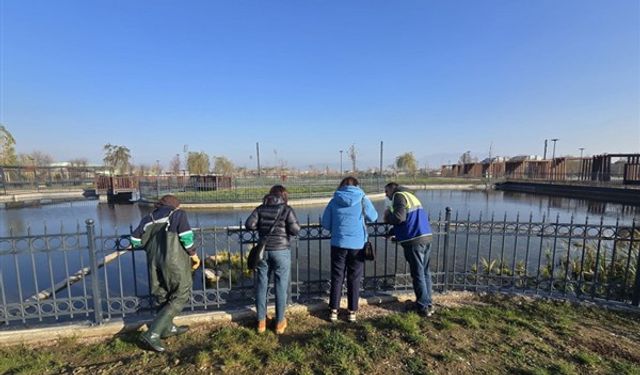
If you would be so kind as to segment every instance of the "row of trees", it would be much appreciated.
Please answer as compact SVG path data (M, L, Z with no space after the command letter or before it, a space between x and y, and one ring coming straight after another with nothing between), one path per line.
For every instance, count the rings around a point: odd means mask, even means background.
M185 170L192 174L206 174L212 172L210 160L213 165L213 172L222 175L233 175L236 170L235 165L227 158L223 156L217 156L210 158L208 154L202 151L200 152L191 152L187 153L186 168L182 167L180 155L176 154L169 163L169 171L174 174L179 174ZM162 169L159 162L152 166L139 165L136 169L131 162L132 156L129 148L121 145L115 145L108 143L103 146L104 157L103 161L105 166L109 168L116 174L130 174L136 172L140 174L159 174ZM53 159L50 155L37 151L30 154L15 155L15 140L9 131L4 126L0 125L0 165L8 165L45 166L52 163ZM396 157L393 169L415 176L418 170L418 164L413 153L409 152ZM352 146L348 151L348 155L351 160L355 171L356 155L355 147ZM87 166L87 160L78 158L70 162L75 166Z
M230 160L223 156L219 156L211 158L204 151L199 152L189 152L187 156L186 169L190 174L206 174L211 172L211 165L210 160L213 161L213 172L222 175L232 175L235 170L235 166ZM131 163L131 151L125 146L106 144L103 149L105 156L103 160L104 164L108 167L116 174L130 174L136 169ZM182 166L180 155L176 154L171 160L169 164L169 171L176 175L180 174L186 170ZM162 168L158 161L156 164L150 167L143 165L138 166L137 171L138 174L161 174Z

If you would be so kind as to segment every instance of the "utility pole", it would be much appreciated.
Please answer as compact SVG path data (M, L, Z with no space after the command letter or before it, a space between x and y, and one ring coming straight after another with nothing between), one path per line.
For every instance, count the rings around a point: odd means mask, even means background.
M555 159L556 143L559 139L555 138L550 140L553 142L553 148L552 159Z
M553 142L552 165L552 170L553 176L555 179L555 166L556 168L555 162L556 164L555 160L556 142L559 140L556 138L550 140Z
M344 175L343 174L343 150L339 150L340 156L340 176Z
M547 151L548 141L549 140L545 139L544 144L544 149L543 160L546 160L547 155Z
M188 155L187 157L188 149L188 145L185 144L183 147L184 163L184 169L185 173L184 174L186 175L188 168Z
M384 175L383 174L383 141L380 141L380 176Z
M259 142L256 142L256 149L257 163L258 177L262 176L261 175L260 158L259 146Z

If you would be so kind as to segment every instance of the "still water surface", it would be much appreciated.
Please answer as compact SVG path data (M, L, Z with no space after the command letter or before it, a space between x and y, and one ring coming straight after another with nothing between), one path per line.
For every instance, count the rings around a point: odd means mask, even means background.
M514 221L519 213L521 221L528 220L530 214L535 222L544 218L555 221L557 216L561 222L568 222L572 215L577 222L583 222L588 215L590 221L599 221L601 215L606 223L614 223L618 217L622 223L630 223L634 217L640 217L640 207L557 197L497 191L419 190L416 194L433 218L443 215L446 207L451 207L454 218L457 212L460 220L468 218L477 219L481 214L483 219L489 219L494 213L496 220L503 220L505 215L509 221ZM74 231L79 224L83 228L85 219L94 219L97 227L108 233L128 233L130 226L134 226L152 209L135 204L110 206L93 201L83 201L16 209L0 209L0 236L32 234L41 234L46 230L51 233ZM206 227L236 225L244 221L252 209L198 210L188 210L191 225L195 227ZM317 223L325 205L317 206L300 206L295 208L301 223ZM373 202L380 215L389 202L385 200Z

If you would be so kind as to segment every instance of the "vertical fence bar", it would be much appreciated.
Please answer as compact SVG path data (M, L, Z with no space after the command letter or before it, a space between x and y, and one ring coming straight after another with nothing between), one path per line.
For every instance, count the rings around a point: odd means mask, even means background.
M603 217L601 217L600 222L598 233L597 248L593 281L591 289L591 298L595 298L597 290L598 279L599 275L599 270L601 250L602 238Z
M563 293L566 297L567 289L567 285L570 279L569 276L569 271L571 259L570 255L571 251L571 247L573 230L574 218L573 213L570 218L569 231L569 236L567 246L567 251L565 269L563 288Z
M544 244L544 240L545 226L546 215L543 214L540 232L540 240L538 260L536 275L536 294L540 293L539 292L540 283L541 263L543 251Z
M470 222L471 224L470 213L469 211L467 217L466 229L465 248L465 252L463 268L463 290L466 290L468 278L468 258L469 242Z
M504 272L504 256L506 240L507 217L506 211L503 218L502 227L501 252L500 257L499 272L500 288L504 287L503 286L504 278L503 270Z
M435 273L438 274L441 272L440 257L440 247L442 228L442 213L440 210L438 214L437 233L438 233L436 247L436 264ZM438 277L436 277L436 280L438 280ZM397 258L397 253L396 255L396 260Z
M555 261L557 249L557 242L559 230L559 214L557 214L555 223L554 228L553 247L551 261L550 275L549 276L550 281L548 290L550 293L553 291L555 279Z
M299 258L299 250L300 248L299 241L295 240L295 275L296 297L296 301L299 302L301 301L300 294L301 292L300 285Z
M64 228L61 222L60 232L61 240L61 247L63 254L64 265L65 273L67 298L69 302L69 311L71 319L74 317L73 310L73 304L71 290L70 275L68 263L68 251L67 246L64 240L64 235L63 237L64 229Z
M443 263L444 277L443 292L446 292L448 288L449 282L448 253L449 233L450 229L451 211L451 207L446 207L445 212L445 224L444 233L443 256Z
M41 323L42 321L42 309L41 300L38 295L40 290L38 280L38 273L36 269L37 267L36 265L34 252L30 249L30 256L33 280L34 280L34 285L36 294L35 295L35 300L38 312L38 319Z
M615 265L617 252L617 248L619 235L618 235L620 227L619 226L619 217L617 217L616 221L614 237L612 252L611 265L609 272L609 275L607 285L606 296L606 300L610 300L611 285L615 278Z
M452 258L451 281L454 288L455 288L456 284L456 268L457 250L457 246L458 224L458 211L456 211L455 218L454 230L453 239L453 254Z
M306 282L307 286L307 291L308 295L307 297L312 294L311 283L311 238L310 233L311 235L310 222L310 218L311 217L307 216L307 269L307 278Z
M94 220L90 219L85 220L86 227L91 274L91 286L94 309L94 323L99 324L103 322L101 293L99 287L99 280L98 265L96 256L94 224Z
M477 292L479 284L480 266L480 250L481 242L482 220L482 212L480 212L477 229L478 231L477 239L476 256L476 266L475 285L475 289Z
M50 287L52 292L51 296L53 300L53 311L55 319L58 320L59 318L57 295L54 278L54 274L51 256L50 246L48 232L48 228L46 224L44 226L44 242L47 259L47 262L49 270L49 277Z
M635 229L636 224L635 219L632 222L631 230L629 240L628 252L627 257L627 263L625 269L625 273L623 286L620 296L623 302L627 299L626 292L628 281L633 252L634 239ZM637 267L635 271L636 275L639 271ZM639 247L638 251L640 255L640 248Z
M525 291L529 282L528 281L528 275L529 257L530 251L529 251L531 239L532 223L533 214L534 213L530 212L527 230L527 237L525 254L524 267L524 274L522 279L523 281L523 291Z
M635 287L632 298L632 305L638 307L640 307L640 249L639 249L637 257L635 275ZM635 226L635 221L634 223L634 228Z
M488 287L491 281L492 263L491 257L492 255L493 231L494 227L494 221L495 217L493 212L491 218L491 220L489 230L489 247L487 265L487 279L486 283Z
M111 303L110 304L111 298L111 294L109 280L109 276L107 270L106 263L102 268L104 276L104 296L101 296L106 303L106 311L102 312L106 314L108 320L112 317L112 313L113 311ZM103 263L105 258L104 240L104 231L101 225L100 232L98 238L101 238L100 246L96 248L102 255Z
M583 231L582 251L580 265L580 269L578 277L578 281L577 294L578 298L582 294L583 290L584 280L584 267L586 251L586 243L588 227L589 218L586 216Z
M516 284L516 270L517 248L518 243L519 225L520 227L519 218L519 211L516 216L514 244L512 258L512 262L511 273L512 271L511 280L511 288L515 288Z
M21 274L18 259L18 250L16 246L13 247L14 252L13 255L17 285L18 289L18 294L21 306L20 310L22 318L22 322L26 323L25 311L23 302L24 300L22 285L21 280ZM27 229L27 235L29 236L28 243L30 252L33 252L34 250L33 244L34 240L31 235L29 226Z

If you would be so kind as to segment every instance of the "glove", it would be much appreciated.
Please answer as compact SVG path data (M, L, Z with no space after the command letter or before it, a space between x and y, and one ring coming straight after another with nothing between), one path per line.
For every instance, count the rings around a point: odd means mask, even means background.
M194 271L198 269L200 265L201 262L200 259L197 254L193 254L195 255L190 256L191 263L191 267L192 271Z

